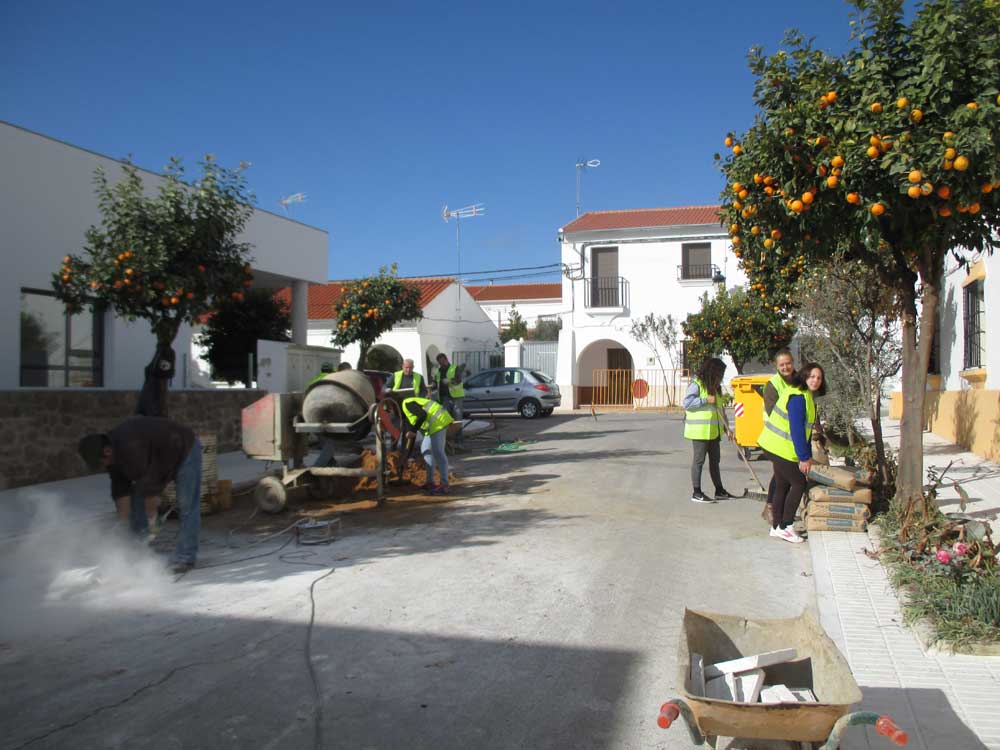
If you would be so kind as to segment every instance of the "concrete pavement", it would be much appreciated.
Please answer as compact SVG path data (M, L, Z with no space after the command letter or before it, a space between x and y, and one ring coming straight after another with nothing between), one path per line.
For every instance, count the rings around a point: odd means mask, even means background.
M0 659L1 748L161 748L220 747L298 748L315 746L312 665L321 698L321 746L329 748L687 748L690 741L682 727L661 731L654 722L659 703L675 694L677 642L683 606L764 617L791 616L814 604L809 550L766 537L755 501L702 506L689 502L689 447L681 438L680 420L666 415L590 414L537 420L501 419L502 436L539 439L524 451L505 455L471 454L455 462L462 481L458 494L446 502L396 502L383 509L343 514L342 534L330 547L282 547L288 536L259 541L292 518L255 520L233 536L242 549L226 548L228 530L246 520L247 504L207 522L200 567L175 583L143 552L115 549L101 523L49 526L0 546L3 602L17 602L17 616L4 618ZM105 486L82 481L44 490L57 502L106 509ZM727 450L723 471L733 490L747 482L735 453ZM93 565L105 580L88 588L84 583Z

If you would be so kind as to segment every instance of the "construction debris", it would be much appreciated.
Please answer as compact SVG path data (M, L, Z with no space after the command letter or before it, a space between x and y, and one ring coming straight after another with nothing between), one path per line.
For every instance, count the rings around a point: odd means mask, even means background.
M766 673L764 668L793 661L798 658L796 649L783 649L777 651L762 653L707 665L700 654L691 653L689 686L691 694L712 699L744 703L763 703L768 704L818 702L813 690L803 687L791 688L784 684L765 685Z

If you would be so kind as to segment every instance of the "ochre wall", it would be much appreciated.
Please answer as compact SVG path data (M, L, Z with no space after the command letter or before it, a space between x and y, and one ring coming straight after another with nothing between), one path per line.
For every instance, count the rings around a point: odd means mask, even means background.
M970 389L959 391L928 391L925 399L924 412L926 429L988 460L1000 461L1000 390ZM902 411L902 392L895 392L891 395L890 418L900 419Z

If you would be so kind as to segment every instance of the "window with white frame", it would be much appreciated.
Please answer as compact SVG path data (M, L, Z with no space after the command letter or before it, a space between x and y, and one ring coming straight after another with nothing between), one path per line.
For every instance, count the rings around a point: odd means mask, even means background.
M984 294L984 282L981 278L966 285L963 291L964 303L963 307L964 349L963 365L965 370L982 367L983 353L985 317Z
M34 289L21 289L20 312L20 385L26 387L99 387L103 385L103 314L86 311L75 315L67 315L63 304L52 292Z

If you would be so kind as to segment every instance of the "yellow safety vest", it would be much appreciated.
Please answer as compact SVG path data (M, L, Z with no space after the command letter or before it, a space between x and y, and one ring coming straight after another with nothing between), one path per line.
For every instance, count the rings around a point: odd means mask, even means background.
M401 405L402 411L408 422L426 435L432 435L446 428L454 421L450 414L444 409L442 405L429 399L416 397L412 397L403 400ZM423 423L418 425L418 417L409 410L410 405L420 405L425 411L427 416Z
M712 440L720 437L722 430L722 424L719 409L722 405L721 397L717 397L717 404L704 404L693 409L686 410L685 415L684 438L694 440ZM700 398L704 401L710 395L699 379L695 378L694 382L698 385Z
M765 417L763 429L758 439L758 446L774 455L794 462L798 460L791 434L791 429L787 410L789 398L794 395L801 395L805 397L806 405L806 414L805 435L808 442L811 438L812 426L816 418L816 407L814 398L811 392L807 389L791 386L787 386L776 403L770 414Z
M450 382L448 387L448 391L451 398L455 399L459 398L463 398L465 394L464 387L462 383L455 384ZM450 365L447 371L447 380L453 381L456 375L456 365ZM435 371L435 380L437 384L439 398L441 394L440 367Z
M394 372L394 376L392 390L399 390L401 385L404 372L402 370ZM422 378L420 374L415 371L412 373L413 383L413 388L416 393L419 393L421 389Z

